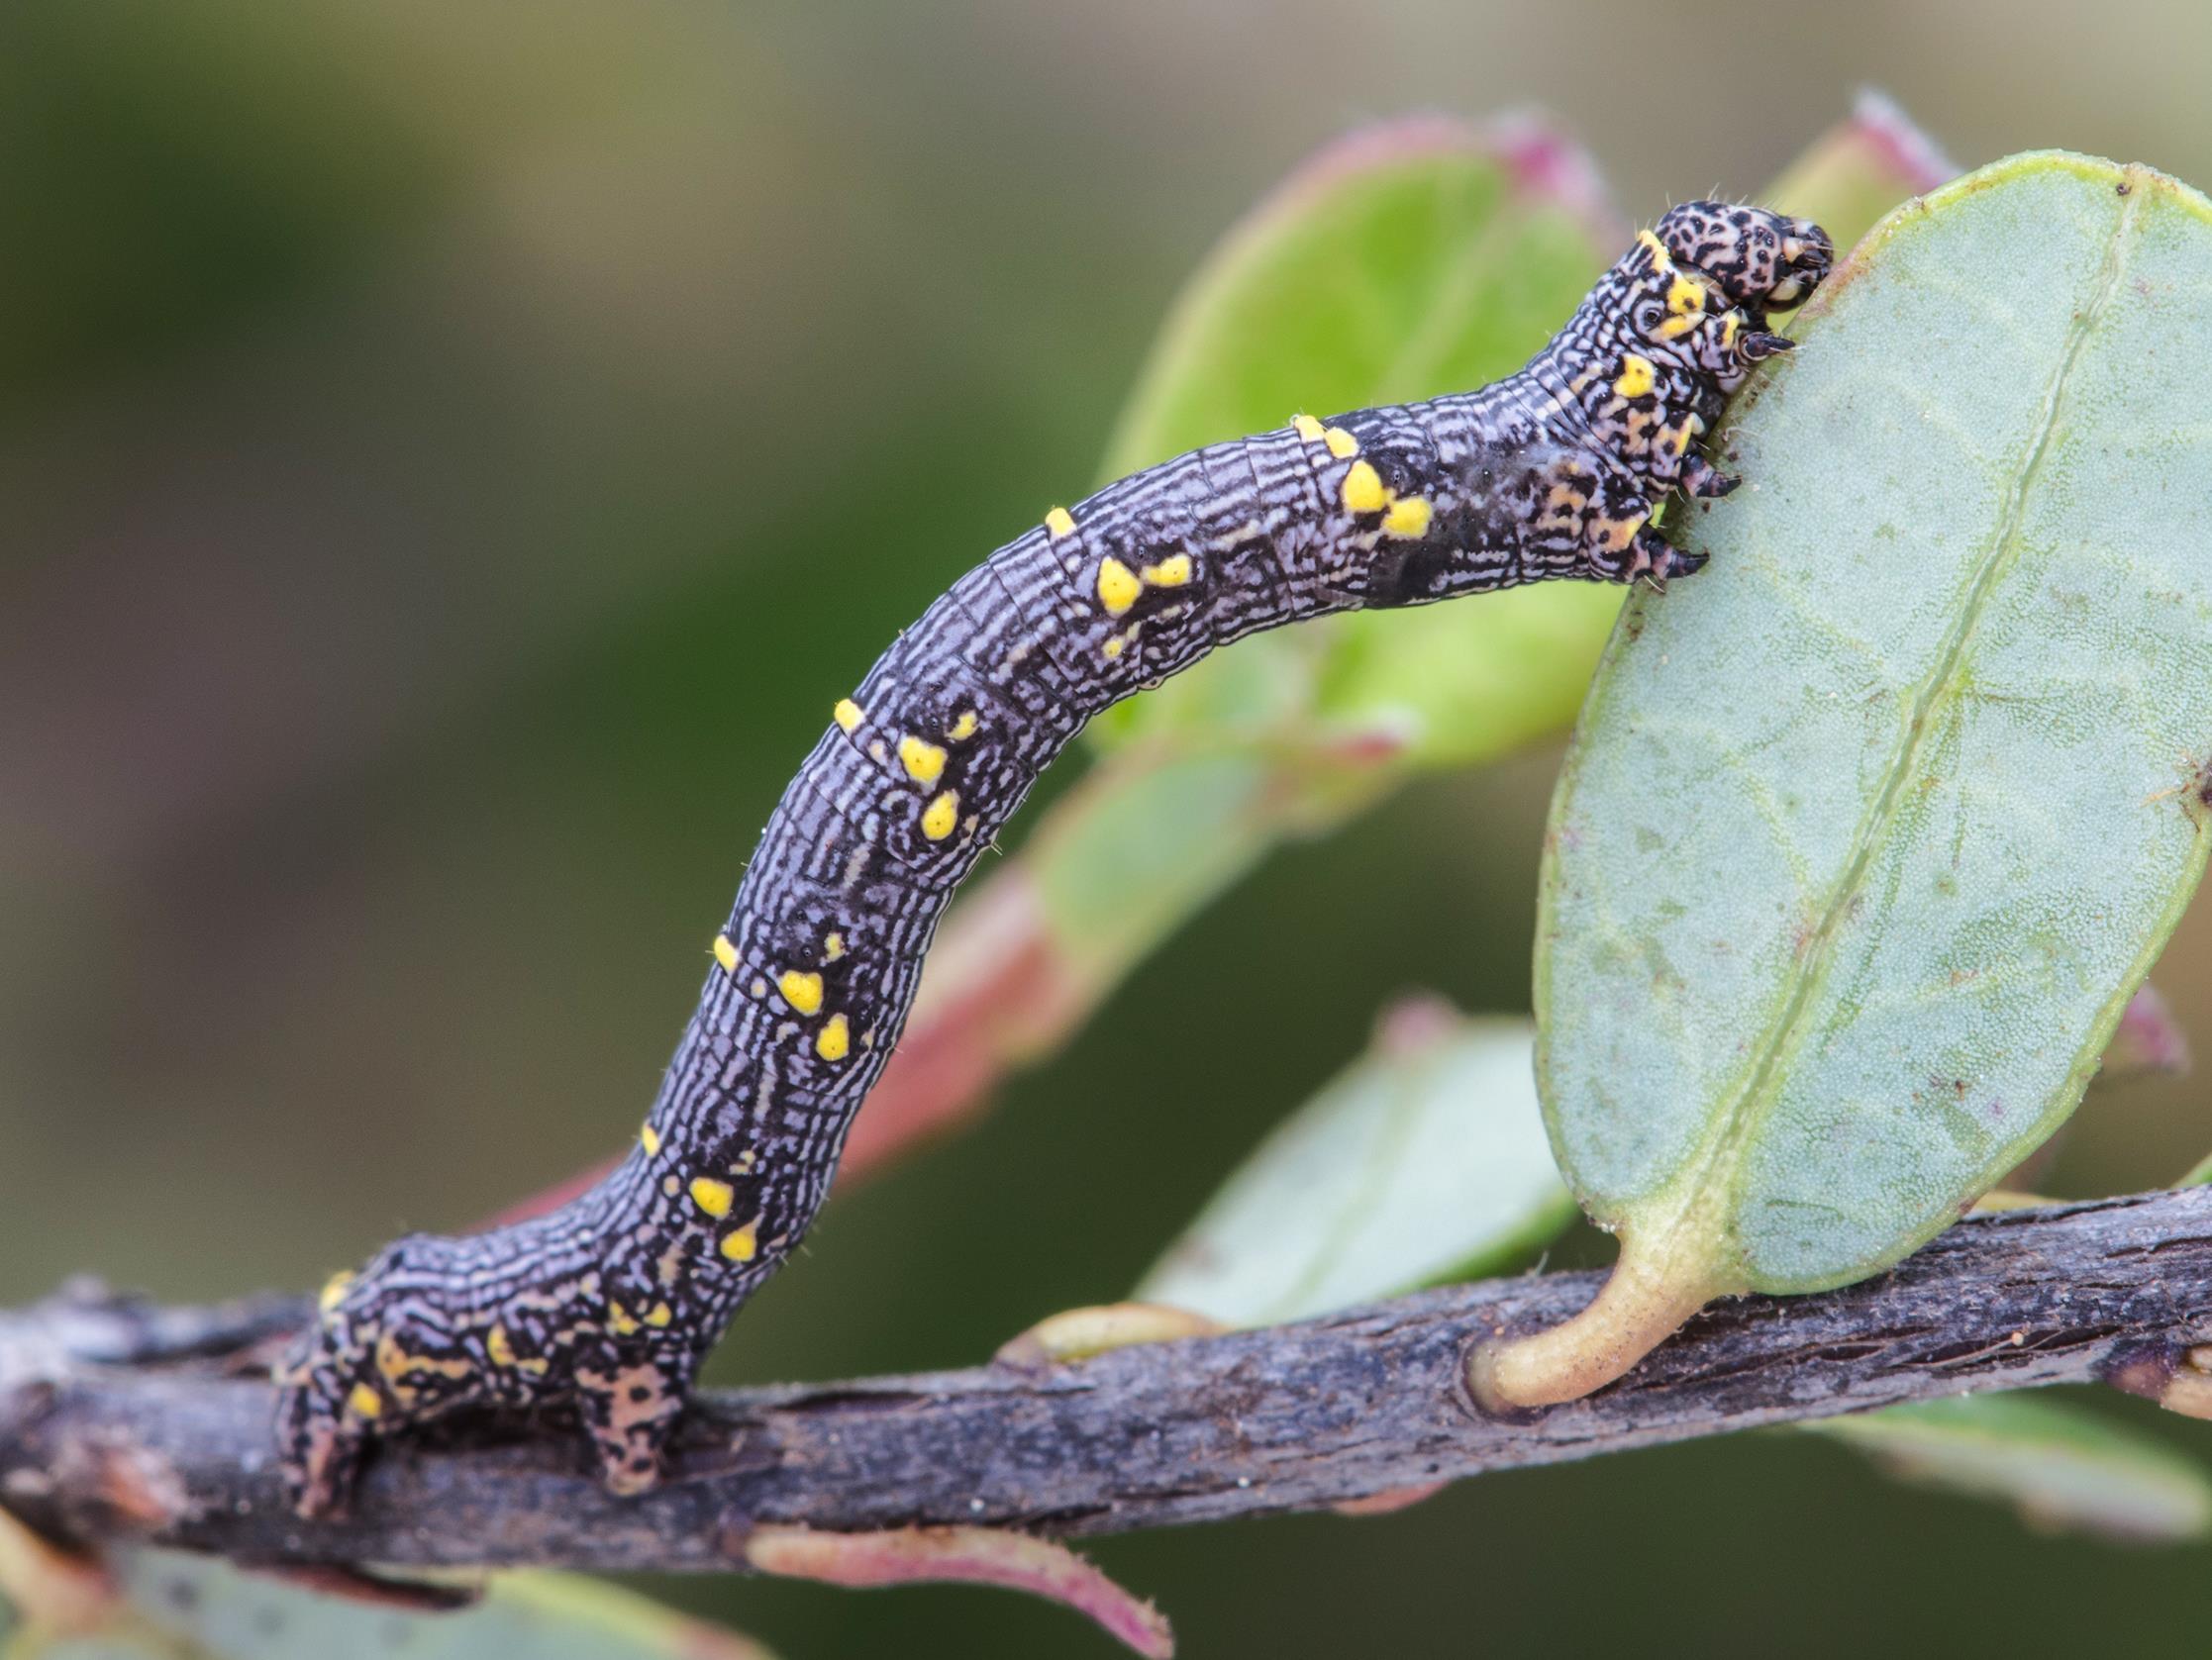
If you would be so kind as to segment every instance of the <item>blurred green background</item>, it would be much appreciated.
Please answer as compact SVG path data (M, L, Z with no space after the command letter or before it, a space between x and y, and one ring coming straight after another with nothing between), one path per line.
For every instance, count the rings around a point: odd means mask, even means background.
M1167 300L1219 232L1306 151L1363 119L1547 105L1591 146L1627 215L1709 190L1751 193L1876 81L1967 164L2060 144L2212 180L2212 14L2196 0L1833 7L1198 0L1112 5L218 4L13 5L0 22L0 1303L29 1299L80 1268L174 1298L317 1281L405 1226L457 1227L615 1148L654 1090L755 830L835 699L954 574L1084 488ZM833 1205L805 1257L765 1292L713 1365L719 1382L965 1364L1045 1312L1120 1294L1267 1124L1355 1053L1388 993L1430 985L1473 1009L1525 1009L1538 832L1557 755L1415 788L1338 839L1285 852L1146 969L1060 1060L1008 1088L996 1116ZM1753 1438L1470 1483L1395 1518L1302 1518L1102 1542L1095 1554L1174 1615L1188 1654L2067 1652L2202 1642L2212 1549L2147 1552L2029 1535L2002 1512L1893 1488L1826 1444ZM789 1655L1113 1653L1072 1615L987 1592L928 1589L863 1596L733 1580L657 1587ZM2162 1185L2212 1145L2200 1086L2181 1080L2091 1100L2041 1186L2067 1195ZM2199 909L2157 977L2190 1030L2212 1035L2212 920ZM1160 982L1205 987L1207 1037L1138 1018Z

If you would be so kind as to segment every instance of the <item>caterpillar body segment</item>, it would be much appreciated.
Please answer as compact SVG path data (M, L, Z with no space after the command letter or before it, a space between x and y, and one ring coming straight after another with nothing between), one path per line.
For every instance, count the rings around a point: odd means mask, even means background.
M844 699L772 815L719 934L701 997L630 1156L598 1186L552 1215L469 1237L408 1236L336 1281L278 1376L277 1446L295 1504L308 1516L342 1507L374 1439L467 1407L574 1408L609 1487L634 1492L654 1483L696 1368L744 1300L789 1256L824 1199L850 1124L900 1036L932 935L952 894L1059 749L1098 712L1243 635L1336 611L1420 604L1558 577L1662 584L1697 567L1651 528L1653 506L1671 491L1720 496L1736 484L1699 450L1733 389L1789 342L1767 330L1767 308L1797 303L1828 271L1832 248L1819 227L1746 207L1700 202L1672 209L1608 270L1556 338L1519 372L1475 392L1317 419L1184 454L1059 509L960 578Z

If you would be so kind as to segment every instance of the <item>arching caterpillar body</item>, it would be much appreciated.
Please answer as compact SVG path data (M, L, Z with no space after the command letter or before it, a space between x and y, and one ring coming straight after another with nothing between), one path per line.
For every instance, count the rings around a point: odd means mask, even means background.
M1766 330L1766 308L1797 303L1827 272L1832 248L1819 227L1749 208L1698 202L1673 209L1605 274L1558 337L1518 373L1473 394L1352 413L1191 452L1110 486L1000 549L954 584L846 700L773 813L720 936L706 987L634 1150L603 1183L556 1213L480 1235L406 1237L325 1291L321 1318L280 1373L278 1447L297 1507L308 1515L342 1505L371 1439L464 1407L577 1406L609 1487L632 1492L653 1484L696 1367L744 1301L793 1249L825 1196L848 1126L898 1038L932 934L952 892L1048 763L1093 714L1246 634L1348 608L1401 606L1560 576L1661 584L1703 562L1672 549L1648 523L1654 502L1671 490L1712 497L1735 486L1693 447L1755 363L1791 343Z

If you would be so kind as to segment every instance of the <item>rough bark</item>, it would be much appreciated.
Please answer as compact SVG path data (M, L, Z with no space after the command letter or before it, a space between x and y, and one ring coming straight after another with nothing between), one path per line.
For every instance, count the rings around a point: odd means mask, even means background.
M54 1538L163 1542L254 1561L419 1564L535 1563L601 1569L732 1569L754 1523L859 1530L923 1524L1000 1524L1051 1534L1102 1533L1321 1507L1478 1474L1971 1391L2104 1380L2156 1394L2189 1346L2212 1342L2212 1188L1972 1218L1877 1279L1817 1297L1744 1299L1710 1309L1620 1383L1587 1400L1510 1420L1483 1416L1464 1392L1462 1361L1474 1341L1557 1322L1590 1299L1599 1275L1563 1274L1451 1287L1293 1325L1124 1350L1074 1365L1030 1372L1003 1365L947 1373L706 1393L692 1410L671 1480L640 1500L610 1499L590 1479L579 1439L487 1426L394 1446L378 1459L349 1519L305 1525L284 1508L269 1454L269 1388L212 1356L264 1341L307 1312L296 1300L261 1300L211 1311L163 1310L72 1293L0 1319L0 1503Z

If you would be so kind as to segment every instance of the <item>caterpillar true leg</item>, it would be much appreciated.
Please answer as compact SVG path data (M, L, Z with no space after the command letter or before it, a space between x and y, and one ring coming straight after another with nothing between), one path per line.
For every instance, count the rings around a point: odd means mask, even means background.
M1694 574L1706 565L1710 555L1677 549L1649 525L1639 529L1632 543L1630 564L1631 580L1641 577L1647 579L1653 587L1663 592L1669 579Z
M1793 304L1826 274L1832 249L1818 227L1752 208L1701 201L1672 209L1608 270L1553 342L1516 374L1476 392L1319 419L1173 459L1048 516L957 582L845 699L771 818L713 949L713 967L635 1148L616 1172L555 1214L469 1238L407 1237L325 1289L321 1318L282 1367L275 1434L294 1503L307 1515L341 1507L374 1439L468 1406L577 1410L608 1486L631 1493L655 1481L693 1374L738 1308L797 1245L826 1193L850 1123L899 1036L932 933L955 887L1083 719L1240 635L1339 609L1411 605L1550 578L1664 583L1704 562L1670 547L1649 519L1669 491L1722 495L1735 483L1691 449L1756 363L1790 346L1763 327L1767 306Z

